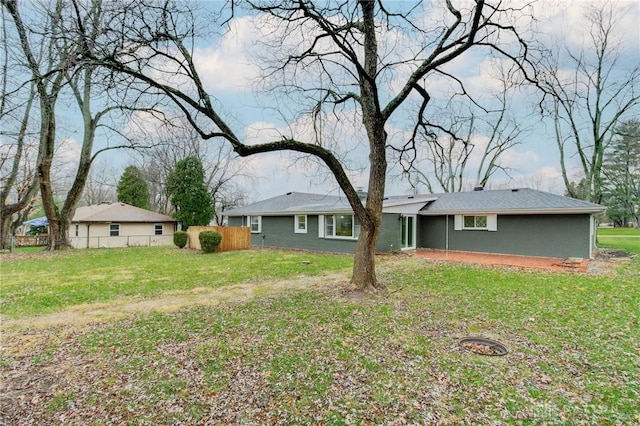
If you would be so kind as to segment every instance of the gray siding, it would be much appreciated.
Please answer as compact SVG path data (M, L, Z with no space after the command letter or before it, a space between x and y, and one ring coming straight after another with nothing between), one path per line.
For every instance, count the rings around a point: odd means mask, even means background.
M307 215L307 233L294 233L294 216L262 216L262 226L261 233L251 234L252 246L274 247L345 253L355 253L356 240L324 238L318 238L318 215ZM397 214L384 214L381 234L376 248L377 252L387 252L399 249L401 241L401 225ZM229 217L228 226L242 226L242 217Z
M498 223L497 231L463 230L454 231L454 218L451 214L448 218L448 226L449 250L456 250L553 257L565 258L570 257L579 257L588 258L590 250L590 214L581 215L498 215L497 219ZM445 216L418 216L418 247L425 248L446 249L446 226L447 220Z

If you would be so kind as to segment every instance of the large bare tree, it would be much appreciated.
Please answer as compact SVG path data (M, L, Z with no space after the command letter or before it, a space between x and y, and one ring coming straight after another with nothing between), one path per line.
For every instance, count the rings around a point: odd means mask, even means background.
M32 81L25 84L14 73L19 72L13 64L16 60L13 45L15 41L10 39L7 29L7 15L3 7L0 11L2 18L2 24L1 43L3 48L1 76L0 101L0 162L0 248L4 248L7 243L7 236L13 233L15 229L28 214L38 189L38 182L35 171L37 149L34 150L32 129L29 125L37 95L35 86Z
M205 86L194 57L195 14L189 10L191 4L168 2L136 2L118 3L121 13L113 15L101 51L92 56L95 62L116 72L134 76L173 101L203 139L224 139L240 157L276 151L292 151L318 158L332 174L348 200L362 228L356 245L352 282L357 289L376 291L384 286L377 280L375 269L375 249L380 230L386 181L389 138L386 129L396 115L412 113L420 126L427 120L426 111L432 96L427 83L432 76L446 77L455 82L462 83L447 71L446 65L461 58L474 48L502 55L524 69L526 44L513 23L524 16L523 9L515 9L511 2L489 2L478 0L458 5L450 0L429 7L441 6L439 21L425 19L426 6L422 3L398 2L391 4L370 0L336 2L284 1L247 2L249 13L260 13L265 27L265 48L277 63L265 64L266 73L304 101L305 95L313 93L329 108L348 106L356 111L362 121L368 156L368 194L364 203L358 196L338 153L318 141L302 140L283 132L279 138L263 143L247 144L233 127L229 116L225 117ZM408 112L409 98L418 99L418 107ZM117 52L114 46L128 46L128 52ZM208 119L205 126L199 125L201 116ZM298 114L314 112L300 110Z
M547 96L547 111L552 122L559 151L562 175L568 195L575 198L584 198L594 202L602 202L602 169L606 149L614 134L615 127L626 117L639 114L640 100L640 63L636 52L626 52L622 39L625 29L621 24L628 9L615 2L601 2L588 5L584 10L586 34L583 44L576 48L562 41L555 50L548 53L540 83ZM584 181L582 194L577 191L578 186L571 181L571 167L576 157Z
M101 1L71 3L60 0L31 4L27 19L23 16L22 9L16 0L2 0L3 9L11 17L24 58L24 63L20 64L24 68L36 90L40 127L38 134L39 144L39 153L37 165L37 176L43 207L49 223L49 234L48 251L71 247L68 237L69 224L81 199L92 164L100 153L109 150L134 147L129 141L99 147L95 145L96 135L99 129L124 137L120 127L112 124L113 116L124 115L135 110L140 94L136 91L136 99L128 98L127 81L113 79L111 73L103 74L104 70L93 64L78 61L93 49L94 40L107 30L104 26L102 5ZM81 120L80 128L82 136L76 170L60 206L56 201L57 196L52 177L52 167L60 137L57 120L61 99L66 101L63 107L76 104ZM142 109L153 114L155 108L153 104L145 103ZM73 36L79 33L84 34L82 39ZM44 52L41 56L36 55L38 51Z
M24 57L24 67L34 85L37 96L39 110L39 141L37 171L39 187L46 213L48 217L56 217L57 213L55 203L45 203L44 200L53 200L54 195L51 183L51 168L55 148L56 134L56 119L55 108L64 84L66 70L72 67L74 54L63 55L61 51L56 48L56 40L61 30L59 26L63 7L62 1L54 4L52 10L47 13L47 18L40 22L45 24L36 34L48 33L50 37L31 37L15 0L2 0L2 5L13 20ZM58 223L52 222L49 230L55 235L59 230ZM40 50L45 53L41 57L36 53Z

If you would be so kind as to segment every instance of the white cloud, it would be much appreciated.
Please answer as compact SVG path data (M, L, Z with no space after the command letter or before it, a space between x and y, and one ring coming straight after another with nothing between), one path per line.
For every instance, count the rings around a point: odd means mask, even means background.
M215 41L209 46L196 48L194 54L194 61L206 88L212 91L242 91L249 90L252 84L260 75L261 71L251 58L263 36L260 30L264 25L264 18L245 16L233 19L230 23L230 30L220 39Z

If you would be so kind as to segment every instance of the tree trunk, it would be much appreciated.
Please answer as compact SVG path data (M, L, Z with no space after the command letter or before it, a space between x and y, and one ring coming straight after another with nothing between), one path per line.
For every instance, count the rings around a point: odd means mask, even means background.
M11 216L2 216L0 226L0 249L10 249L8 238L10 236Z
M62 219L57 221L51 222L49 224L49 239L47 249L47 251L62 250L73 248L70 242L68 237L68 233L69 223L64 222Z
M375 3L361 0L360 4L363 14L364 52L365 56L364 69L359 73L363 122L369 142L370 156L369 186L364 214L359 210L355 210L361 225L361 232L356 245L352 283L358 291L377 291L385 287L377 281L375 270L375 250L382 220L382 208L385 189L387 165L386 156L386 145L387 137L384 127L385 122L378 100L376 82L378 61L375 20Z
M67 238L68 220L66 216L61 214L58 208L55 204L53 191L51 183L50 173L52 158L51 154L38 168L38 172L40 180L40 186L42 197L43 207L49 222L49 239L46 251L52 251L64 249L72 247Z
M360 235L356 245L354 260L352 283L358 291L365 291L376 292L384 287L377 281L375 266L375 250L380 228L379 220L376 225L371 227L362 226Z

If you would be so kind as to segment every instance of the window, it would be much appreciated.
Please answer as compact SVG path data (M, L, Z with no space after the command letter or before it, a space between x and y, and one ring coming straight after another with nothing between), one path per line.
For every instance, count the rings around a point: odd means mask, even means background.
M260 233L261 231L261 216L245 216L243 219L243 226L246 226L251 228L251 233Z
M79 224L76 224L75 227L75 237L78 237L79 235Z
M154 227L154 231L155 235L163 235L163 224L161 223L159 224L155 224Z
M497 231L497 214L489 214L487 215L455 215L454 230L474 230Z
M295 215L294 220L294 232L297 233L307 233L307 216L305 215Z
M487 216L464 216L463 223L463 228L468 229L487 229Z
M110 229L110 235L111 237L115 237L119 236L120 229L120 225L118 224L110 224L109 231Z
M354 215L328 215L324 216L324 221L325 237L344 238L358 238L360 231L360 225L357 219Z

